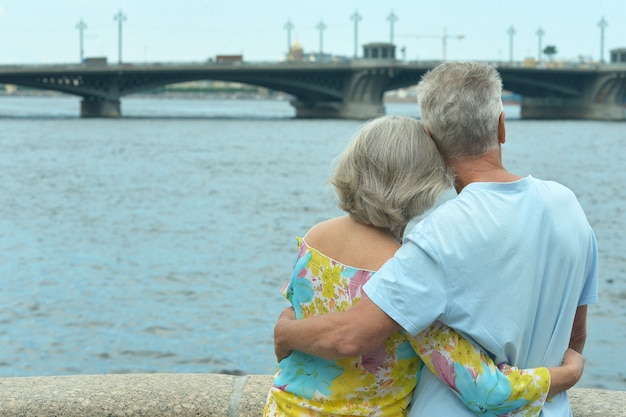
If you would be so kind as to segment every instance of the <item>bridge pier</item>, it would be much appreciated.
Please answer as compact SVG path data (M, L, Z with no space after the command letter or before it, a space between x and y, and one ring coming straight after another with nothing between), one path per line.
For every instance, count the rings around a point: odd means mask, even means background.
M626 110L624 106L614 103L596 103L581 99L553 97L539 98L523 97L521 105L521 119L568 119L617 121L626 120Z
M97 99L86 97L81 102L81 112L80 114L82 118L117 118L121 117L121 109L120 100L101 99Z
M356 102L322 101L310 102L305 102L295 99L290 102L296 110L296 118L352 119L361 120L367 120L384 115L384 103Z

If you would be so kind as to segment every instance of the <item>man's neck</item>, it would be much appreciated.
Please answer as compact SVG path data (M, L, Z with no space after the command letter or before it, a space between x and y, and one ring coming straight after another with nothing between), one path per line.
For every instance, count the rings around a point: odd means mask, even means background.
M476 182L513 182L521 179L522 177L509 172L502 165L500 150L498 149L484 154L476 158L465 158L449 160L448 163L455 173L455 187L458 194L463 188L469 184Z

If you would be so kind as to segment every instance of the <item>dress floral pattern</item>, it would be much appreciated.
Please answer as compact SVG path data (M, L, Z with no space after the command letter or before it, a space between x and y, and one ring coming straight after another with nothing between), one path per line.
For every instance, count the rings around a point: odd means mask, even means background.
M407 416L413 390L416 385L421 367L425 365L453 390L460 399L477 415L528 417L538 415L546 398L550 383L549 374L546 368L521 370L507 366L497 367L490 358L452 329L440 323L435 323L430 328L413 337L398 331L371 353L358 357L329 360L295 351L281 361L265 405L264 417L299 416ZM374 273L344 265L329 258L307 245L303 239L297 238L298 250L290 280L283 286L282 293L291 303L298 319L346 310L362 297L361 289Z

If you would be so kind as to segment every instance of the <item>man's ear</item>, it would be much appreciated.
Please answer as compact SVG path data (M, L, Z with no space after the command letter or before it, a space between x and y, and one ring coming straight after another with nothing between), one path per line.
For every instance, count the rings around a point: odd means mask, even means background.
M501 112L499 117L498 124L498 140L500 144L504 144L506 140L506 131L504 119L505 119L505 113Z

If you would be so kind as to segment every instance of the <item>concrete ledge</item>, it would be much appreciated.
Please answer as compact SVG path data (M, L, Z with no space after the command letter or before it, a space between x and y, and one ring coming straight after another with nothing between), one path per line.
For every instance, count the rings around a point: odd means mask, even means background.
M154 417L257 417L262 416L263 407L272 378L270 375L257 375L237 376L218 374L116 374L110 375L39 377L0 378L0 414L4 417L76 417L80 416L105 417L147 416ZM618 417L626 415L626 391L614 391L590 389L572 389L570 393L574 417Z

